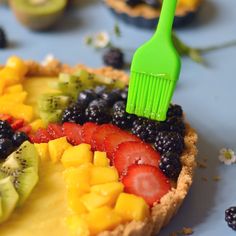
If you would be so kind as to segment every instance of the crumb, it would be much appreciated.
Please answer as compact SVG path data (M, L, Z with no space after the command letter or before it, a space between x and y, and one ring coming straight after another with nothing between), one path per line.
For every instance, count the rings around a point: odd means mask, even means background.
M207 167L206 163L205 163L201 161L197 161L197 164L199 168L207 168Z
M192 235L194 231L193 230L192 228L187 227L183 227L182 232L183 235Z
M175 232L172 232L172 234L171 232L169 236L177 236L179 235Z
M214 175L213 180L217 182L220 181L221 177L219 176L215 176Z
M202 178L203 181L207 182L208 180L208 178L204 176Z

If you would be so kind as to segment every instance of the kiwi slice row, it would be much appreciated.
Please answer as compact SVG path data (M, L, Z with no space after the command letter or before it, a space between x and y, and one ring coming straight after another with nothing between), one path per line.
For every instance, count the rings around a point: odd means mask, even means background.
M1 164L0 169L0 223L8 219L11 214L15 208L21 206L26 200L29 196L38 181L38 155L34 145L27 141L26 141Z
M60 94L43 94L40 98L38 102L39 112L40 116L45 123L51 123L60 121L62 113L66 107L68 107L70 103L77 100L79 93L84 90L94 88L99 85L104 85L111 89L114 88L124 88L125 84L124 82L99 75L93 74L85 70L77 70L74 74L70 74L62 73L60 74L57 82L52 84L51 83L51 87L60 91Z

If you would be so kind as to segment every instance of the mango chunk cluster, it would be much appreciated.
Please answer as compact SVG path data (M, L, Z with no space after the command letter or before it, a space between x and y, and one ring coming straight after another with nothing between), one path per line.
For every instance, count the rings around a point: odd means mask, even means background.
M68 207L71 212L66 221L72 235L81 236L96 235L101 232L107 230L112 230L120 224L134 220L138 221L142 221L149 216L149 207L144 200L140 197L130 194L124 192L124 185L120 182L118 173L115 167L111 166L105 152L100 152L98 151L92 152L90 144L82 144L75 146L71 146L64 137L54 140L48 142L50 143L34 144L42 160L50 160L53 162L61 162L65 168L63 174L65 181L67 192Z
M27 96L27 92L23 88L22 84L25 78L25 76L28 70L27 66L24 61L19 58L15 56L11 56L8 60L5 67L0 70L0 114L8 114L18 119L23 119L27 122L30 122L33 118L33 110L32 106L26 105L25 102Z

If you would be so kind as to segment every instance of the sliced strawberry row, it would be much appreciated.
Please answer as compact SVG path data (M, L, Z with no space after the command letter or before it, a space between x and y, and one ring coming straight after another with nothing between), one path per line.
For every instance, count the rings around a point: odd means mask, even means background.
M82 143L82 126L81 126L78 124L73 123L69 122L64 122L66 123L63 123L62 127L64 135L65 136L66 136L68 141L73 145L77 145L81 143Z
M92 136L95 130L97 129L98 125L96 123L88 122L86 123L82 126L82 138L84 143L90 144L91 142Z

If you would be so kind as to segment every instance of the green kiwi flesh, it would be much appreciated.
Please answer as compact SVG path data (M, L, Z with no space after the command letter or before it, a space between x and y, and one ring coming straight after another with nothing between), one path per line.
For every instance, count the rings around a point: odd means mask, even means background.
M19 197L19 196L11 180L11 177L6 177L8 178L1 179L0 182L0 192L1 208L0 213L1 211L0 218L0 223L1 223L7 220L15 208L17 204Z
M55 123L61 120L61 118L63 110L59 109L52 111L39 111L39 114L41 118L45 124L51 123Z

